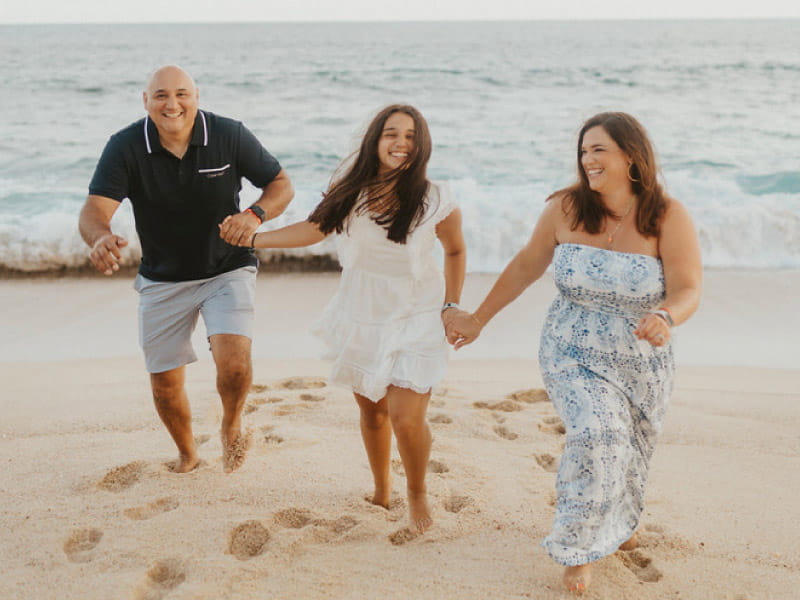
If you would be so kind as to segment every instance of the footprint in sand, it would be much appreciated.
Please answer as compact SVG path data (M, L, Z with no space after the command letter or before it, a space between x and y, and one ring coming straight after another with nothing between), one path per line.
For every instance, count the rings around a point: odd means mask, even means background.
M355 518L349 515L345 515L334 520L320 519L316 519L312 521L312 525L323 527L336 535L340 535L354 528L360 522Z
M240 560L245 560L260 555L270 538L269 532L259 521L253 520L249 520L235 527L229 534L228 548L228 552Z
M508 397L512 400L533 404L531 403L545 402L549 401L549 397L544 389L529 389L527 390L522 390L511 393Z
M652 559L637 549L629 552L622 552L617 555L623 563L640 581L650 583L659 581L664 575L653 565Z
M447 473L450 471L449 467L442 462L437 460L430 460L427 467L428 472L436 473L440 474Z
M179 506L178 499L171 497L164 497L144 505L127 509L124 512L125 516L134 520L146 520L154 517L160 514L174 510Z
M135 600L160 600L185 581L186 577L185 567L182 560L172 558L160 560L154 563L147 572L145 578L137 587L133 596Z
M536 461L545 471L550 472L557 472L558 468L558 463L557 459L553 456L546 453L537 455L533 455Z
M285 528L300 529L308 525L312 522L312 515L310 511L306 509L296 508L290 508L278 512L273 515L273 522L277 525Z
M430 423L441 424L450 424L453 422L452 418L444 414L438 413L440 414L433 415L428 419Z
M458 513L467 506L473 503L473 500L467 496L454 495L445 500L444 507L447 512L454 513Z
M539 430L548 433L562 435L566 433L566 430L561 420L558 416L552 416L543 419L538 425Z
M496 426L493 430L497 435L507 440L514 440L518 438L518 434L515 433L503 426Z
M391 462L391 468L394 473L401 476L405 476L404 467L402 461L398 459L392 459Z
M281 436L273 433L266 433L263 437L263 441L268 445L278 445L283 443L285 439Z
M299 399L306 402L321 402L325 400L325 397L321 395L310 394L308 393L300 394Z
M115 492L119 492L130 487L140 480L144 472L146 464L144 461L135 461L112 469L97 483L97 487L104 490Z
M442 399L440 398L432 398L429 402L430 406L437 408L442 408L446 406L446 402Z
M252 384L250 390L251 393L262 393L270 389L268 385L262 384Z
M324 379L313 377L293 377L281 381L278 385L279 388L288 389L307 389L322 388L328 386Z
M82 528L72 532L63 545L63 549L68 559L72 562L78 563L89 562L93 557L93 551L100 541L103 535L102 531L96 528Z
M419 537L419 534L412 531L406 527L398 530L389 535L388 538L392 545L402 545Z
M281 406L275 409L273 413L276 416L286 416L291 415L297 412L297 407L292 405L288 405L284 406Z
M523 407L518 403L511 400L505 400L497 402L491 404L487 402L474 402L472 406L479 409L486 409L494 411L509 412L515 412L523 410Z
M493 411L489 414L495 419L495 421L501 424L506 422L507 418L499 413Z
M259 406L254 403L249 402L244 406L243 411L242 411L244 415L247 415L259 410Z

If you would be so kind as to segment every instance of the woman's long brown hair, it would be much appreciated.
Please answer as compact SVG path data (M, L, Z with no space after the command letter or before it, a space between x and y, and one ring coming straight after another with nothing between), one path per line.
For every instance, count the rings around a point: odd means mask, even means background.
M308 218L310 222L317 224L323 233L342 232L363 191L366 197L358 207L359 211L373 214L373 219L387 230L387 238L398 243L405 243L409 233L424 215L429 184L427 177L427 166L432 150L431 138L426 121L419 111L412 106L396 104L388 106L379 112L371 122L362 140L359 150L341 165L334 175L322 202L317 206ZM379 173L378 144L388 117L399 112L406 114L414 120L414 148L402 166L382 174Z
M662 219L667 207L667 198L658 179L658 169L653 148L645 129L633 116L622 112L605 112L593 116L584 123L579 134L577 148L577 161L578 181L572 185L554 193L550 197L563 196L570 201L566 209L572 217L571 229L574 230L581 226L590 234L600 233L604 218L616 216L602 202L599 194L591 189L587 176L581 163L581 155L584 136L587 131L599 125L632 161L628 175L633 179L631 186L638 199L636 215L636 227L639 233L646 237L659 237Z

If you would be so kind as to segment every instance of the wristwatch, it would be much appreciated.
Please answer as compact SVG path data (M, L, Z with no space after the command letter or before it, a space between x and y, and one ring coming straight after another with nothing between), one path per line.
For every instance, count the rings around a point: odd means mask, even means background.
M245 210L245 212L249 211L255 215L262 223L265 221L267 216L265 211L259 206L257 204L253 204Z

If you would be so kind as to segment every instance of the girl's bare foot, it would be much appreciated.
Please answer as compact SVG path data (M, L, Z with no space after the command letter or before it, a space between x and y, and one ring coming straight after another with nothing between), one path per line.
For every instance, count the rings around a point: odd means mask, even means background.
M587 591L591 581L591 564L585 564L576 566L566 567L563 576L563 582L568 591L578 594L581 594Z
M198 454L186 455L181 454L178 459L178 460L168 466L175 473L186 473L192 471L200 464L200 460Z
M412 492L408 491L408 497L409 507L410 531L421 534L431 528L433 524L433 520L431 516L427 501L427 492Z
M640 546L640 542L638 536L635 531L627 541L620 545L618 549L622 551L630 551L635 549Z
M369 501L373 504L388 509L389 507L391 496L391 485L384 485L380 486L376 485L374 495Z

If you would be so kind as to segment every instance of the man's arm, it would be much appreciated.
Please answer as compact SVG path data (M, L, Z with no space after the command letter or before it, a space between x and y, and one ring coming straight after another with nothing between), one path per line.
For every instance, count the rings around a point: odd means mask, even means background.
M285 171L282 168L272 181L262 189L262 194L254 204L264 211L264 222L282 214L294 196L294 190L291 182ZM261 224L261 218L250 210L246 209L241 212L226 219L220 226L220 236L228 243L234 245L249 245L253 235Z
M121 258L120 249L128 245L128 240L114 234L111 230L110 223L113 215L121 203L105 196L89 195L81 211L79 221L79 230L83 240L91 247L90 259L97 270L108 276L119 270L119 262Z

